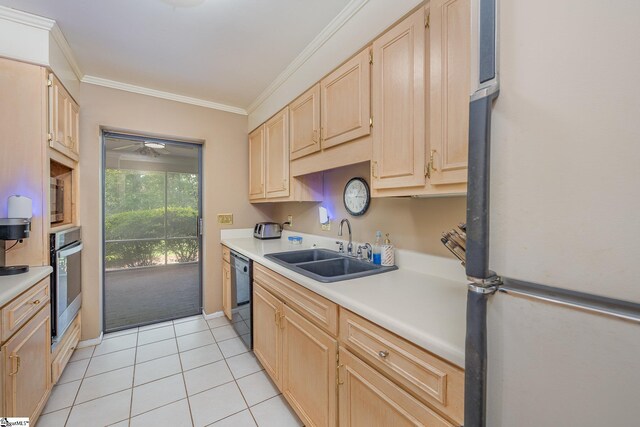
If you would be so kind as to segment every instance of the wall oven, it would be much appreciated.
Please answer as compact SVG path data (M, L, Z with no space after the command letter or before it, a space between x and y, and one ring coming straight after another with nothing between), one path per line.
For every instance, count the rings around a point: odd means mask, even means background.
M59 232L50 234L50 259L53 270L51 281L51 308L52 342L54 346L70 325L81 306L81 253L83 246L81 239L81 227L74 227Z
M64 221L64 181L58 178L50 177L50 223L58 223Z

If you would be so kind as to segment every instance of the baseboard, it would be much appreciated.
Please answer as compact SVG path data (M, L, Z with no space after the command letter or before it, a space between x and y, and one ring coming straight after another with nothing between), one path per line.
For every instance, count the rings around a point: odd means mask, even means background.
M102 342L103 338L103 333L101 332L99 336L99 337L93 339L85 340L78 342L76 348L81 348L99 345Z
M215 312L210 314L207 314L203 309L202 313L206 321L207 320L208 320L224 316L224 312L222 311Z

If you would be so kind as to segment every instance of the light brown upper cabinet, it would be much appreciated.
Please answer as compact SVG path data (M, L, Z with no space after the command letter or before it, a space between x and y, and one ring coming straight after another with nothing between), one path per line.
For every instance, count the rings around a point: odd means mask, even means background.
M430 180L432 184L445 184L462 183L467 181L469 112L470 51L470 0L431 0L430 5L430 126L430 149L429 154Z
M290 155L292 160L314 153L320 150L320 84L316 85L299 97L289 105L290 115Z
M372 93L372 104L375 127L373 132L372 175L372 188L392 188L424 186L426 181L425 166L425 80L424 76L425 64L425 11L421 8L373 42Z
M289 194L289 110L288 106L266 122L265 127L265 194L266 198L287 197Z
M323 150L370 134L370 61L371 49L367 48L335 70L320 82L321 92L321 142Z
M265 125L261 125L249 135L249 200L263 199L265 195L264 178L265 180L265 159L264 155L265 145Z
M48 136L50 147L56 150L75 161L79 161L79 106L72 98L57 78L51 73L47 83L49 87L49 134Z

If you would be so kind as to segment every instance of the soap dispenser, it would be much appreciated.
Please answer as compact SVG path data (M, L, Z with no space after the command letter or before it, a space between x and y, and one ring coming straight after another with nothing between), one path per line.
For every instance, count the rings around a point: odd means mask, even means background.
M389 233L384 234L386 237L384 243L381 247L381 266L395 266L395 259L394 248L389 238Z
M373 263L377 265L381 265L381 248L382 242L381 240L382 234L379 230L376 233L376 239L372 248L372 259Z

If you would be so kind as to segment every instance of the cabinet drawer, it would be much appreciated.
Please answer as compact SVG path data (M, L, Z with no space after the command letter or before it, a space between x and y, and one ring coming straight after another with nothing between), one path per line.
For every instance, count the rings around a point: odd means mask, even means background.
M222 259L228 263L230 262L230 249L225 246L222 246Z
M1 309L2 327L2 340L3 342L10 338L17 331L50 300L50 278L46 278L19 296Z
M51 377L52 375L52 383L55 384L58 380L76 348L81 336L81 325L80 314L78 314L68 329L62 341L58 345L55 351L54 358L52 362Z
M445 414L458 423L463 423L463 399L464 371L459 368L440 359L426 351L355 314L341 308L340 317L340 342L402 386L421 400Z
M338 306L334 303L284 277L254 262L254 280L258 282L265 288L283 300L290 306L296 309L300 312L308 319L334 336L337 336L338 330Z
M358 357L341 347L338 385L340 402L339 407L340 427L384 427L391 426L454 427L428 406L413 397L403 389L369 366Z

